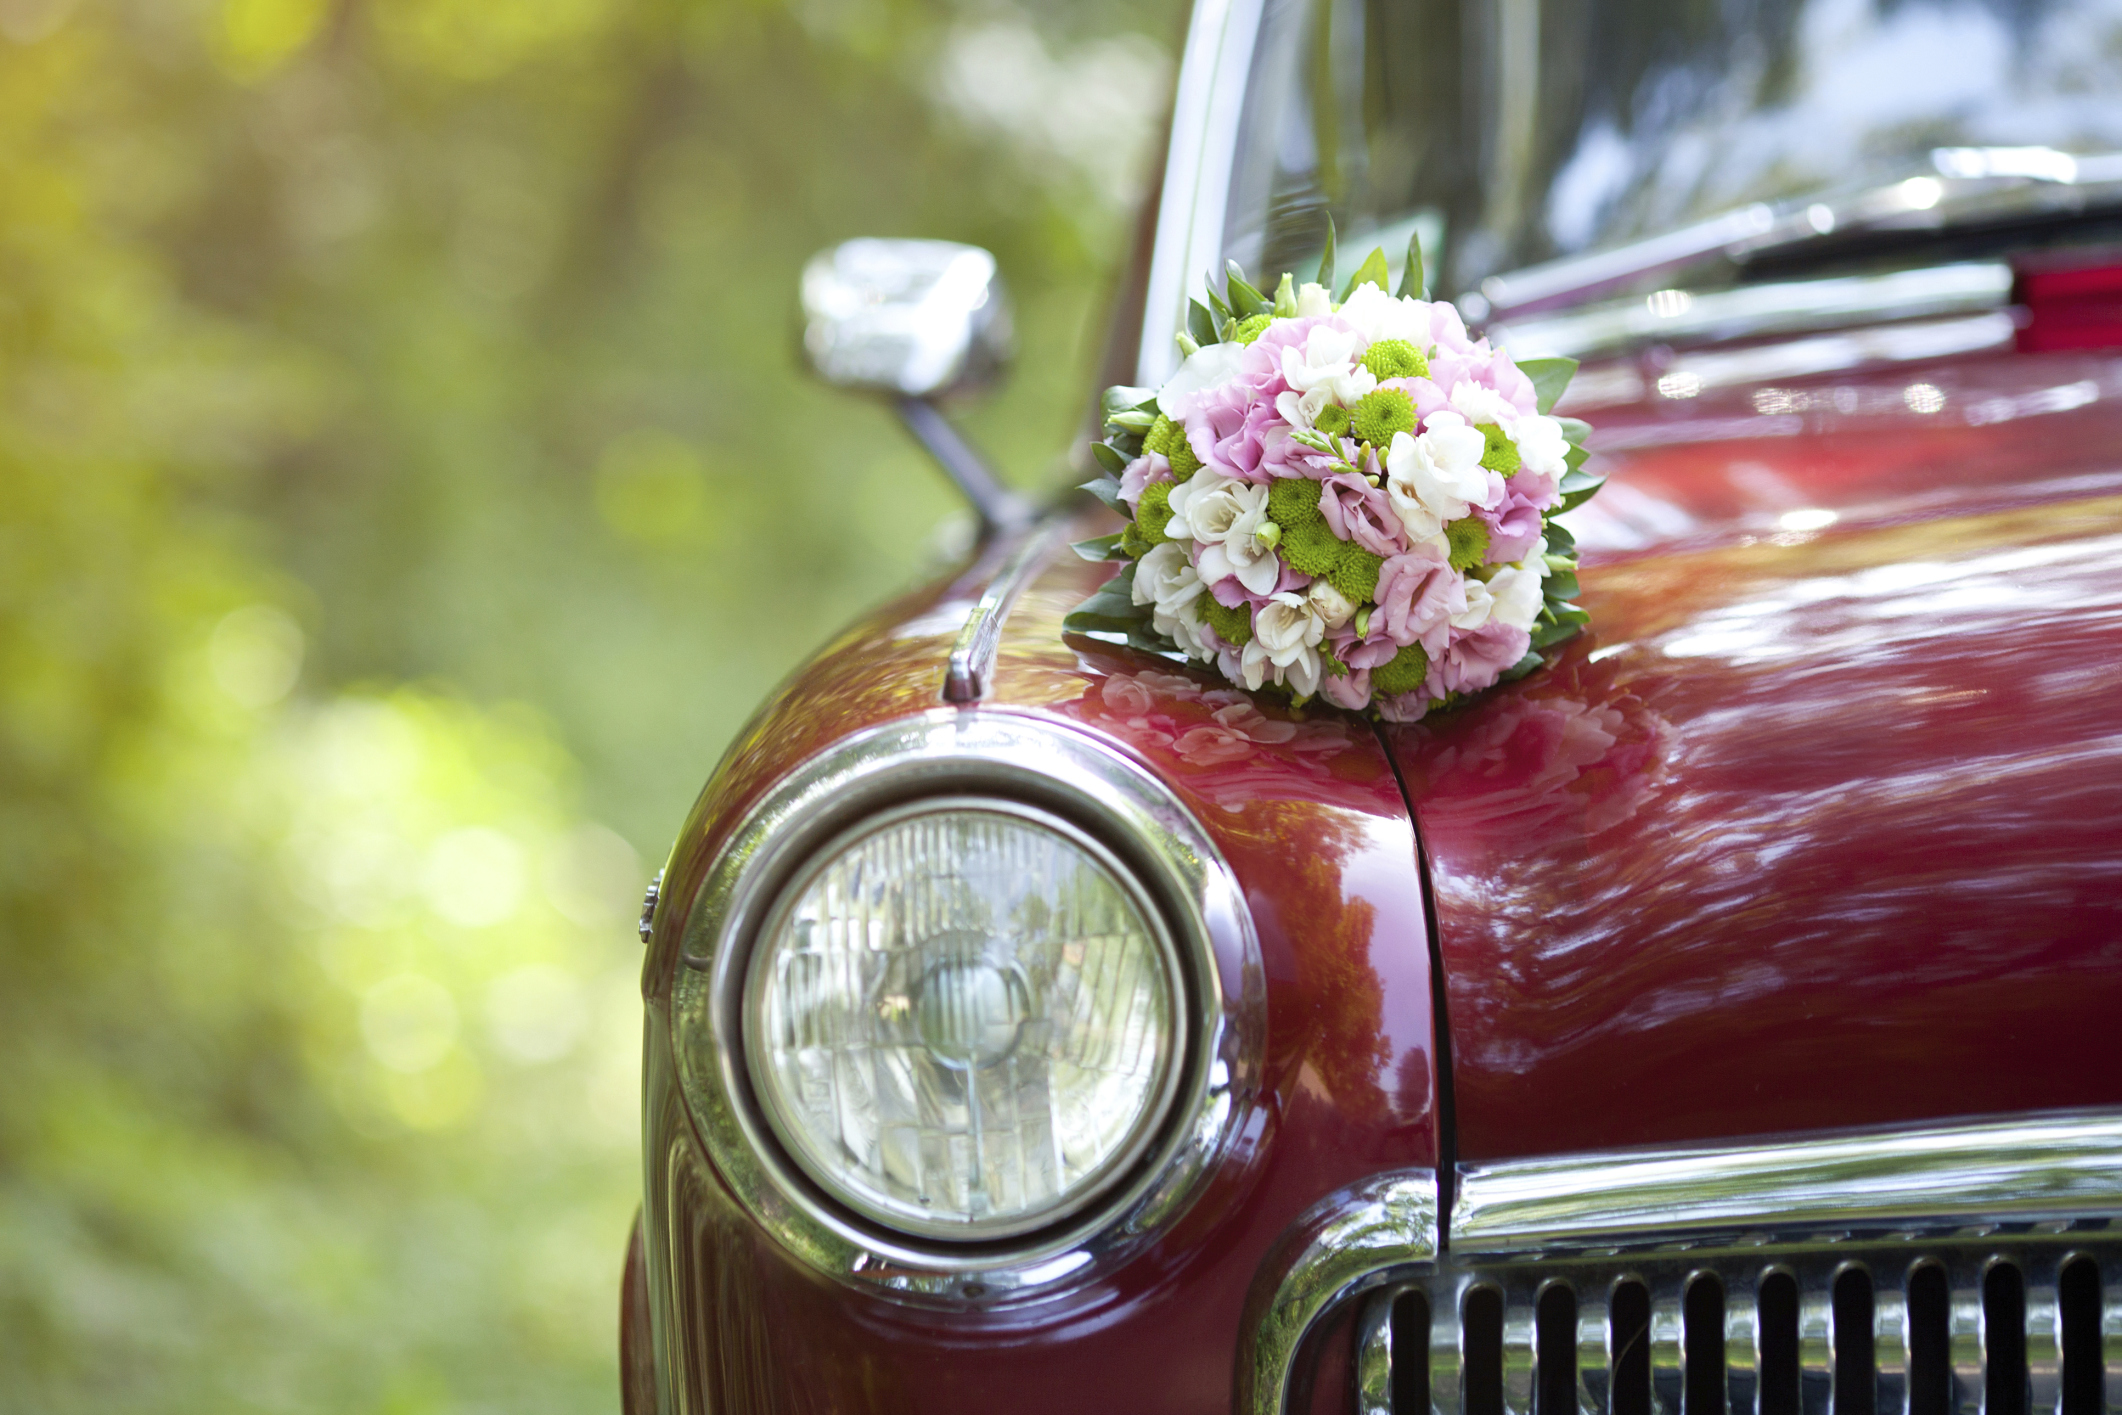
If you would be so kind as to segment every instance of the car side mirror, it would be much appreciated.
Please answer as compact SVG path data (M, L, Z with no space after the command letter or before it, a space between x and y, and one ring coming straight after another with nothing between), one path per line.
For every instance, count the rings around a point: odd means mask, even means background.
M946 241L861 238L824 250L807 262L801 281L805 352L812 367L828 384L892 397L902 419L972 503L981 520L982 536L1028 523L1031 514L1023 502L998 484L989 468L937 408L936 398L976 390L994 381L1010 359L1012 335L1010 308L994 256L980 248Z

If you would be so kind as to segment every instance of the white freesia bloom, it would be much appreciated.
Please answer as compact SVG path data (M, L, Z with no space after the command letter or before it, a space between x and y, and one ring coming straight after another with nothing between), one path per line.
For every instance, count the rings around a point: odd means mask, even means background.
M1467 630L1478 629L1488 621L1493 611L1494 604L1489 585L1468 575L1463 584L1467 607L1463 612L1451 616L1450 623L1457 628Z
M1300 395L1294 391L1286 390L1276 396L1277 412L1289 426L1302 429L1314 429L1319 413L1330 403L1329 389L1323 385Z
M1188 557L1184 544L1169 542L1154 547L1138 560L1132 590L1134 604L1151 606L1158 615L1171 614L1203 593L1204 585Z
M1259 543L1258 534L1268 517L1268 488L1237 481L1204 469L1169 493L1172 518L1166 529L1167 536L1189 538L1202 544L1198 573L1204 582L1213 584L1234 574L1251 594L1265 594L1272 590L1279 576L1279 565L1271 548Z
M1492 490L1487 470L1479 465L1486 444L1481 434L1452 412L1439 412L1430 416L1420 436L1396 432L1386 454L1387 493L1410 538L1424 540L1439 534L1443 524L1466 517L1473 505L1486 505Z
M1366 283L1351 293L1339 311L1340 315L1359 330L1367 343L1388 339L1404 340L1425 352L1430 344L1430 318L1428 305L1411 297L1394 298L1374 284Z
M1246 346L1230 343L1220 343L1202 347L1187 359L1159 391L1157 397L1159 409L1169 418L1183 419L1201 393L1210 391L1236 378Z
M1376 387L1376 377L1354 361L1364 341L1355 332L1322 325L1312 328L1302 346L1284 346L1282 353L1282 370L1285 381L1301 395L1324 387L1331 401L1350 407Z
M1493 602L1492 615L1494 619L1517 628L1530 629L1540 613L1543 604L1542 575L1512 564L1497 571L1488 584L1488 593Z
M1252 640L1246 645L1242 662L1247 686L1257 690L1270 676L1306 696L1316 692L1322 665L1316 648L1324 636L1326 624L1307 596L1285 591L1272 596L1254 611Z
M1512 438L1519 452L1524 469L1535 473L1559 475L1565 471L1569 445L1558 420L1544 415L1532 415L1519 418Z
M1333 313L1330 292L1316 282L1306 282L1297 290L1297 316L1302 317L1316 317Z
M1493 390L1469 380L1454 385L1451 396L1452 408L1471 424L1477 425L1493 423L1503 428L1507 434L1513 433L1521 415L1511 403Z
M1319 617L1326 630L1338 629L1354 615L1356 607L1325 578L1313 580L1308 590L1307 597L1313 610Z

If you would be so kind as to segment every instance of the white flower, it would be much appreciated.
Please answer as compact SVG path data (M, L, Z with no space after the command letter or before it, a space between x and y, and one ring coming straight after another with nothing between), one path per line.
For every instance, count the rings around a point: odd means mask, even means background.
M1410 297L1394 298L1374 284L1366 283L1351 293L1339 310L1340 316L1361 332L1367 344L1387 339L1404 340L1423 352L1431 346L1429 305Z
M1204 585L1181 543L1166 542L1151 549L1137 563L1132 595L1135 604L1151 606L1153 629L1171 638L1183 651L1194 657L1212 657L1203 642Z
M1512 564L1497 571L1488 584L1488 593L1493 601L1492 615L1497 621L1519 628L1530 629L1540 612L1543 604L1542 577L1539 573Z
M1204 546L1198 561L1200 579L1212 585L1234 574L1251 594L1265 594L1272 590L1279 576L1279 565L1272 549L1259 543L1258 533L1268 518L1268 489L1262 486L1237 481L1204 469L1187 482L1174 487L1169 499L1173 515L1166 529L1167 536L1191 538Z
M1297 294L1297 316L1302 317L1317 317L1333 313L1330 293L1322 286L1315 282L1308 282L1299 287Z
M1493 609L1493 601L1489 585L1468 575L1463 581L1467 608L1462 612L1451 616L1450 623L1456 628L1470 630L1479 628L1490 619Z
M1465 517L1473 505L1486 505L1492 491L1488 471L1479 464L1486 446L1483 437L1454 412L1438 412L1430 416L1420 436L1397 432L1386 451L1387 492L1411 539L1427 539L1439 533L1443 524Z
M1247 346L1230 343L1218 343L1201 348L1187 359L1159 391L1157 397L1159 408L1168 417L1181 421L1192 410L1200 395L1219 387L1236 377Z
M1503 428L1507 434L1513 432L1520 416L1512 404L1493 390L1470 380L1464 380L1454 385L1451 394L1451 405L1468 423L1476 425L1493 423Z
M1524 469L1535 473L1559 475L1565 471L1569 445L1558 420L1543 414L1520 417L1513 435Z
M1246 645L1242 662L1247 687L1257 689L1270 677L1307 696L1316 692L1322 665L1317 650L1327 628L1317 608L1306 596L1290 592L1275 594L1254 610L1252 640Z
M1314 580L1309 588L1307 597L1313 610L1320 618L1325 629L1338 629L1354 615L1356 607L1325 578Z
M1310 330L1303 346L1284 346L1282 353L1282 370L1285 381L1301 395L1319 388L1326 389L1331 400L1349 408L1376 387L1376 377L1354 361L1363 341L1352 331L1321 325Z
M1295 428L1310 429L1315 427L1317 416L1330 401L1330 389L1322 385L1302 394L1286 390L1276 396L1276 410L1286 423Z

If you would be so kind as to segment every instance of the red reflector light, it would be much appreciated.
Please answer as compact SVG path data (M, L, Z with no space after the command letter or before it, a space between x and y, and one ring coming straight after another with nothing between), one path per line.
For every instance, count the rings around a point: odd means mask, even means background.
M2068 269L2025 270L2019 271L2017 297L2030 316L2017 333L2017 349L2031 352L2122 347L2122 263Z

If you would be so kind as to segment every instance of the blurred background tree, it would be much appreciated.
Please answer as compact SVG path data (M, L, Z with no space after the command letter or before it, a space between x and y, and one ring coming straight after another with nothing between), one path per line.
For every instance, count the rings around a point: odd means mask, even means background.
M1107 292L1168 92L1182 6L1073 0L1028 10L951 0L0 0L0 1078L0 1411L522 1411L613 1409L618 1268L638 1189L635 901L700 783L752 704L833 627L946 556L967 525L946 488L880 411L807 384L792 361L794 279L810 251L851 234L939 235L994 248L1019 298L1023 373L969 424L1019 484L1045 486L1084 405Z

